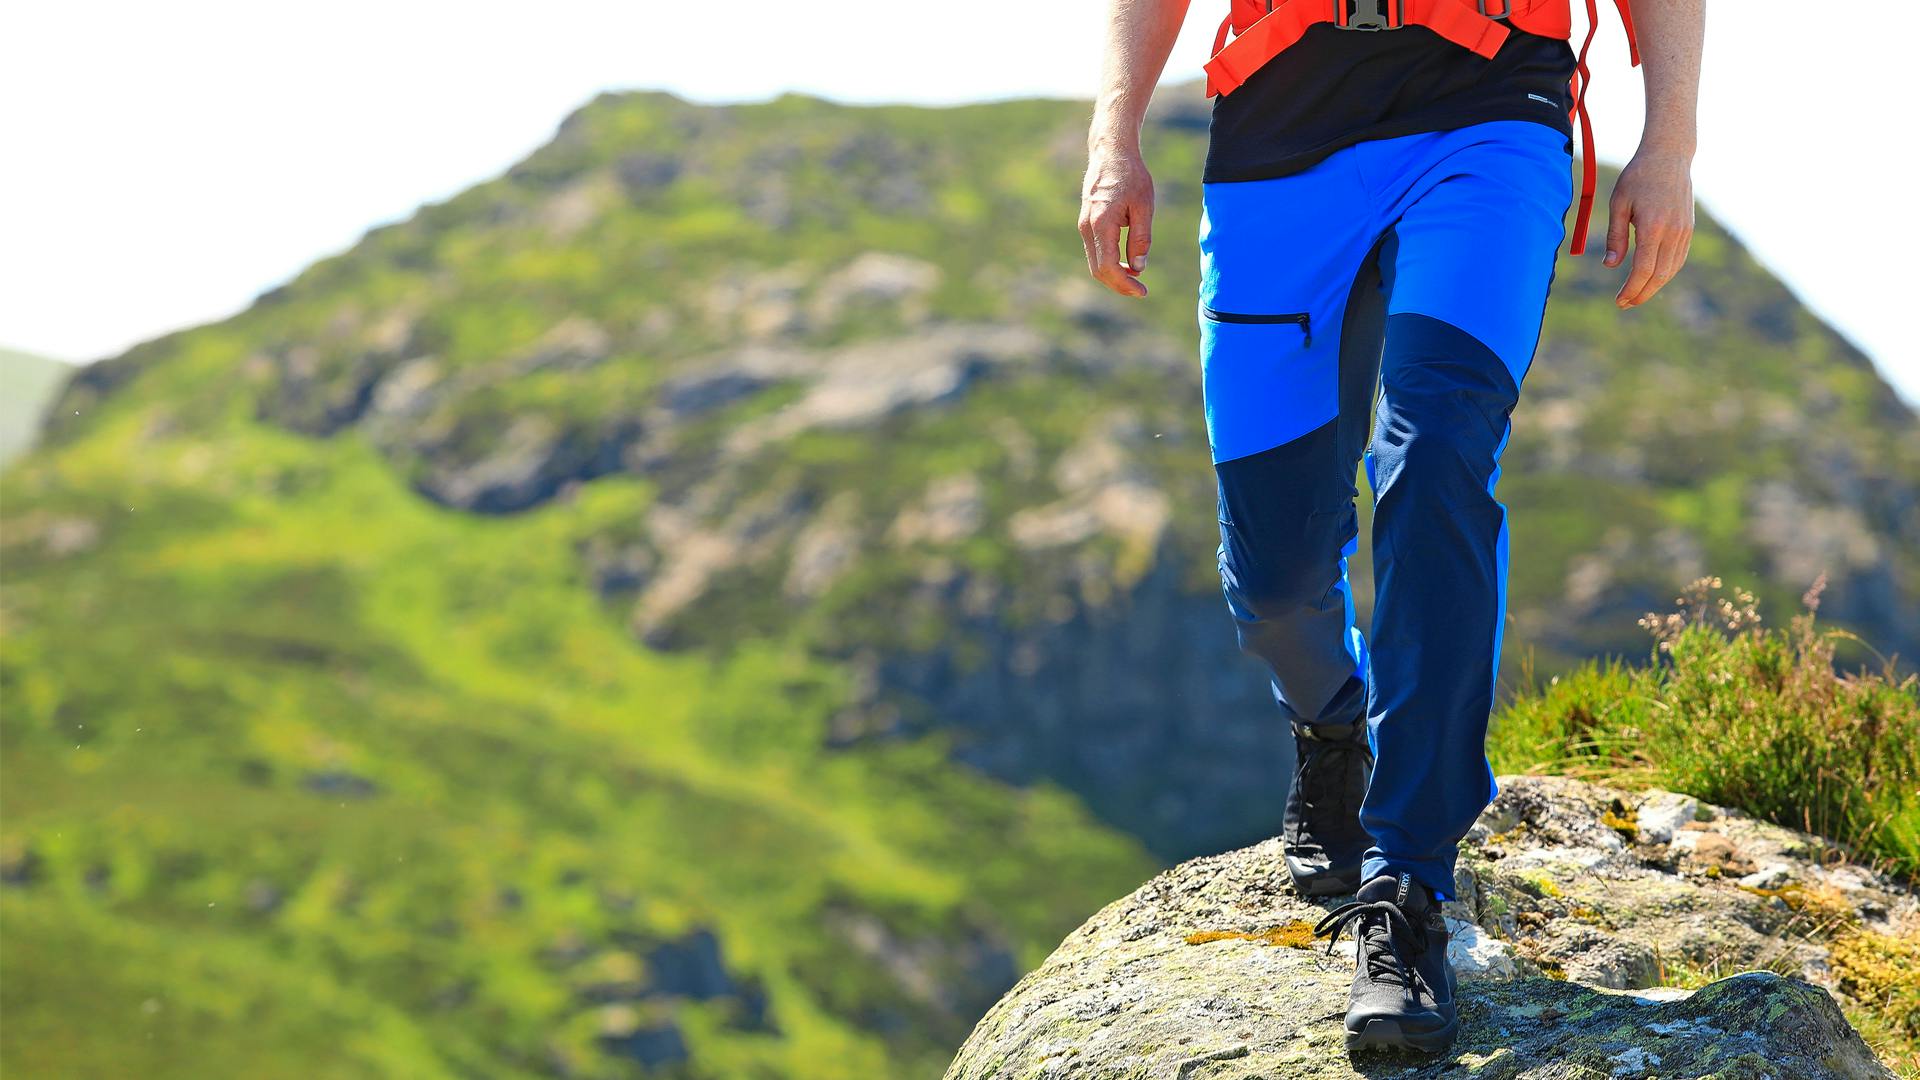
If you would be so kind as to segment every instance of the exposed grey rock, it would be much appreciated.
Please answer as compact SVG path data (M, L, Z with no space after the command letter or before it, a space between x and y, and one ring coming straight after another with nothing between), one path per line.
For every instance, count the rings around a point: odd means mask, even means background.
M102 538L101 523L89 518L48 515L36 512L18 519L13 524L16 536L23 542L36 543L49 557L62 558L87 553L97 546Z
M925 320L927 313L926 297L939 283L941 275L939 268L923 260L886 252L867 252L828 274L820 281L811 302L811 316L819 325L832 324L853 308L888 309L898 318L910 323Z
M1629 793L1559 777L1506 777L1501 792L1463 845L1453 913L1511 944L1522 967L1561 973L1579 981L1619 989L1644 989L1666 980L1751 968L1793 972L1833 991L1843 985L1824 944L1838 927L1894 936L1920 935L1920 900L1911 889L1864 866L1833 862L1825 846L1810 836L1669 792ZM1648 835L1648 809L1668 816L1650 831L1671 833L1671 841L1605 848L1594 843L1601 834L1632 828L1640 838ZM1635 828L1619 812L1638 803L1642 813ZM1683 808L1685 823L1668 829Z
M718 938L709 930L699 929L678 940L662 942L648 952L646 962L652 988L659 993L702 1000L735 994L737 988L722 961Z
M813 328L801 304L810 279L806 268L789 266L766 270L744 270L715 282L704 294L704 313L709 320L724 327L728 337L757 342L799 337Z
M1131 411L1121 410L1109 414L1090 425L1085 435L1060 456L1053 470L1055 482L1065 498L1061 505L1035 508L1027 513L1059 515L1084 508L1092 530L1121 538L1134 551L1136 567L1149 562L1171 515L1170 500L1136 460L1140 446L1151 438ZM1044 542L1027 543L1016 530L1014 540L1026 546L1045 546Z
M599 1013L603 1036L602 1048L613 1054L624 1053L615 1043L641 1029L645 1018L669 1015L673 1006L658 1004L662 998L718 1003L730 1026L750 1030L770 1030L765 989L756 978L738 976L725 965L719 937L707 928L696 928L683 936L664 940L620 929L609 936L619 946L590 956L584 941L569 943L569 947L548 952L550 962L581 965L575 973L576 999L589 1005L606 1006ZM628 1006L649 1001L657 1003L645 1009Z
M984 1011L1016 979L1019 972L1012 954L992 933L971 927L946 935L919 934L896 926L877 913L837 903L823 912L824 928L861 962L874 966L896 987L903 1005L928 1014L933 1023L962 1029L966 1021ZM867 1026L892 1027L893 1017L866 1017Z
M859 427L900 412L937 406L964 393L971 383L991 369L1016 360L1044 356L1047 348L1044 338L1025 327L955 324L934 328L910 338L868 342L823 354L804 350L764 350L742 358L742 368L804 379L812 384L801 398L759 424L736 431L726 444L729 453L738 457L816 427L842 428Z
M1853 1078L1883 1080L1890 1075L1848 1024L1829 992L1797 979L1756 971L1713 982L1696 991L1620 992L1537 975L1513 979L1525 966L1462 964L1462 1035L1451 1053L1435 1058L1348 1058L1341 1025L1351 960L1327 954L1308 939L1309 928L1335 901L1309 902L1292 893L1274 840L1176 866L1095 915L986 1014L949 1067L946 1080L1074 1080L1314 1078L1392 1075L1414 1078L1460 1075L1513 1078ZM1500 816L1520 818L1530 841L1575 840L1571 861L1606 864L1618 851L1593 843L1582 817L1595 798L1605 808L1611 793L1511 777ZM1494 903L1505 893L1475 885L1476 903ZM1595 936L1580 936L1589 948L1613 948Z
M649 545L637 542L623 543L605 534L592 537L582 543L579 552L595 593L603 597L633 592L643 587L658 564L658 556Z
M801 600L818 597L854 566L859 556L862 534L854 520L859 501L852 492L844 492L799 532L794 541L785 587L788 596Z
M621 183L609 172L593 172L565 185L539 204L535 212L536 218L548 237L555 241L564 242L579 236L617 204L621 196Z
M703 371L671 380L662 387L656 402L672 419L683 420L706 413L747 398L772 385L775 379L742 370L723 370L715 372Z
M261 397L260 416L304 434L328 436L359 420L371 402L375 385L397 359L362 351L344 352L302 343L256 355L249 363L249 369L268 373L272 386Z
M862 202L877 212L915 214L925 212L932 198L922 174L928 163L925 149L879 131L863 131L851 135L827 153L826 163Z
M1792 880L1792 868L1783 863L1769 863L1753 873L1739 879L1738 884L1744 888L1755 889L1778 889Z
M1008 534L1013 543L1023 549L1032 550L1063 547L1078 544L1098 534L1100 527L1100 520L1090 508L1075 502L1063 502L1020 510L1008 521Z
M1509 944L1492 936L1473 923L1454 917L1448 917L1449 937L1448 958L1462 977L1515 978L1525 973L1537 974L1537 970L1519 960Z
M399 364L375 387L370 407L371 414L377 421L390 422L403 418L412 418L423 414L434 399L433 391L442 384L444 374L438 361L431 357L417 357Z
M641 151L624 156L615 163L614 170L622 188L634 201L644 201L675 181L683 172L684 164L677 156L663 153Z
M632 1060L649 1069L673 1065L688 1060L688 1049L678 1026L670 1022L645 1025L639 1023L636 1011L628 1006L616 1005L607 1007L601 1014L601 1033L598 1040L601 1049L608 1054Z
M1700 804L1697 799L1663 791L1644 799L1636 808L1639 841L1656 845L1669 843L1677 831L1698 817Z
M768 561L805 526L817 521L803 493L776 490L736 505L725 493L708 492L718 505L705 507L663 505L653 508L645 521L655 549L665 556L659 570L649 578L634 607L631 621L636 635L654 648L675 648L683 644L674 618L730 575ZM843 550L809 569L829 576L811 580L804 569L796 585L824 587L831 575L840 572L852 552ZM841 533L839 539L824 537L826 547L855 542L852 533ZM846 514L847 501L841 500L835 514ZM705 511L725 512L717 522Z
M263 384L257 406L258 416L307 435L330 436L362 419L373 402L376 385L405 360L416 354L416 315L403 307L370 317L356 307L347 306L334 313L326 325L308 339L277 343L251 356L242 366L248 377Z
M483 452L457 450L469 440L457 430L431 435L413 449L425 459L416 479L417 490L442 504L484 513L512 513L552 499L568 485L607 474L619 468L624 447L638 435L635 427L619 423L601 432L561 427L540 413L528 413L513 420Z
M1555 919L1547 923L1536 945L1536 957L1552 957L1569 978L1594 986L1612 989L1635 989L1653 986L1659 981L1659 963L1652 949L1645 944L1624 939L1571 919Z
M260 914L270 914L280 909L285 899L284 890L274 883L265 879L257 878L248 882L243 894L243 902L249 911Z
M314 793L343 798L367 798L379 793L380 788L373 780L344 769L336 768L312 771L303 776L302 785Z
M938 478L930 485L920 502L901 511L890 527L889 539L898 544L926 543L933 545L951 544L973 535L980 526L983 513L983 490L979 479L970 473Z
M573 316L562 320L549 329L514 366L517 374L540 370L576 370L592 366L607 358L614 346L613 337L605 328L585 317Z

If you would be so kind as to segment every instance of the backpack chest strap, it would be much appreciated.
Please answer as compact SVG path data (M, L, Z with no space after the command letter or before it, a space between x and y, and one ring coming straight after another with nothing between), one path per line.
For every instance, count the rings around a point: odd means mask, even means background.
M1511 0L1282 0L1265 13L1249 19L1245 4L1236 4L1216 34L1212 58L1205 64L1208 97L1231 93L1268 62L1298 42L1312 26L1324 23L1348 30L1367 31L1395 30L1408 26L1423 26L1449 41L1489 59L1496 54L1510 31L1501 20L1509 14ZM1229 42L1228 32L1238 30Z

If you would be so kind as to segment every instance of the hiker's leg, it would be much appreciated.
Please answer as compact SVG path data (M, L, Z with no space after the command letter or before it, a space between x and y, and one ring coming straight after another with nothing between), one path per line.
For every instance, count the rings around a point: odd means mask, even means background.
M1276 699L1287 718L1304 724L1351 724L1365 713L1365 646L1354 622L1345 566L1357 535L1355 476L1365 441L1384 312L1361 183L1344 151L1301 174L1273 180L1206 185L1202 237L1201 320L1207 421L1218 481L1219 569L1242 649L1268 666Z
M1381 258L1389 301L1379 401L1367 469L1375 491L1372 724L1378 761L1361 819L1374 840L1362 877L1405 871L1444 897L1452 894L1456 846L1495 792L1484 744L1497 674L1504 617L1508 539L1506 513L1494 494L1512 411L1538 338L1571 188L1565 140L1545 126L1515 122L1467 128L1428 142L1413 174Z

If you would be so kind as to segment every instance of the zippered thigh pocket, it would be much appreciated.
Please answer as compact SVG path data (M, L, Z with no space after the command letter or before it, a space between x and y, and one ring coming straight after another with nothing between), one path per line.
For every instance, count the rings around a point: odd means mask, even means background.
M1312 336L1310 315L1305 312L1281 313L1247 313L1222 311L1203 305L1202 316L1211 322L1233 324L1293 324L1299 327L1303 336L1303 347L1311 347Z
M1281 445L1335 419L1338 406L1338 366L1334 348L1313 349L1311 317L1307 312L1223 311L1203 302L1200 311L1202 378L1209 437L1216 461L1230 460Z

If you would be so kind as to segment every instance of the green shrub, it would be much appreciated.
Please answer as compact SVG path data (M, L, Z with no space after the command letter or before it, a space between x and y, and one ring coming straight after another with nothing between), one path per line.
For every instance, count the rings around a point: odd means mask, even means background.
M1879 673L1835 671L1834 646L1849 635L1815 626L1820 584L1805 596L1806 609L1784 629L1763 628L1752 595L1710 578L1694 583L1673 613L1642 619L1655 638L1654 664L1640 669L1615 662L1594 662L1518 696L1495 719L1488 749L1502 772L1551 772L1662 785L1833 839L1860 858L1875 861L1908 878L1920 873L1920 678L1898 675L1889 663Z

